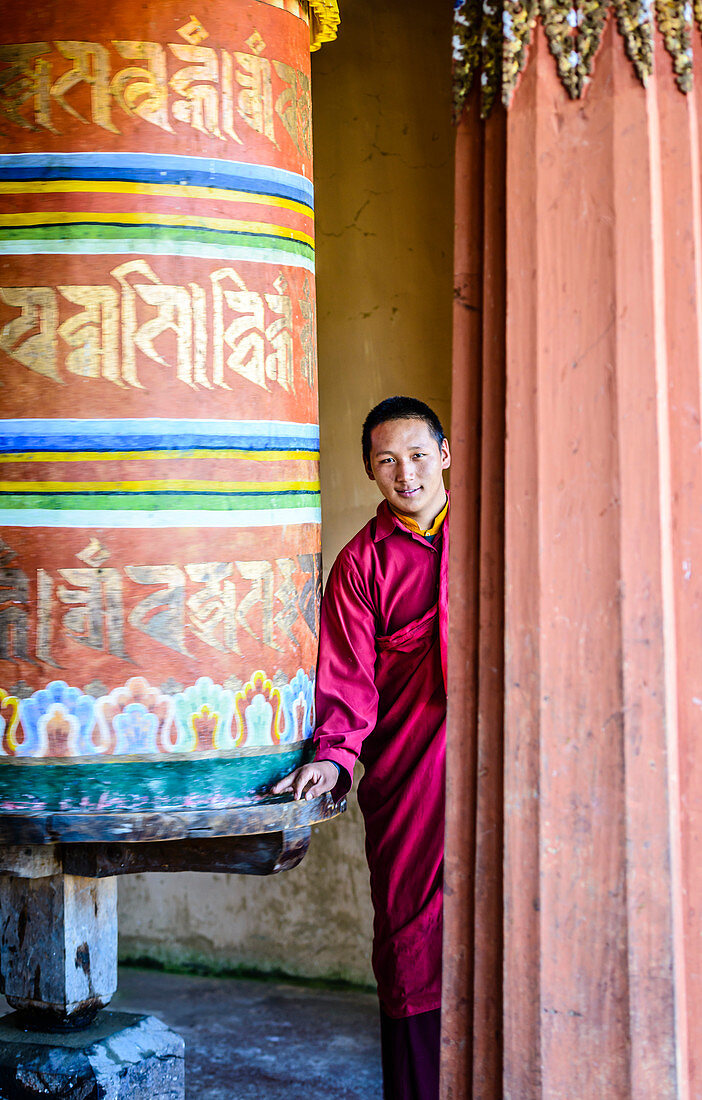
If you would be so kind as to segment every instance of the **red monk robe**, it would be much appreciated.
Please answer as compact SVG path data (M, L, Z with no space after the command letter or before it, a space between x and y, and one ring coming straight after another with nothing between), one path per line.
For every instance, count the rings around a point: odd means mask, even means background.
M373 962L381 1006L389 1017L407 1017L439 1008L441 999L441 966L446 698L445 676L448 615L448 517L431 542L403 526L384 499L373 518L340 553L330 573L322 607L319 662L316 694L317 726L315 734L317 760L330 760L341 769L334 793L338 798L349 790L355 761L359 757L366 770L358 788L358 799L366 824L366 848L375 914Z

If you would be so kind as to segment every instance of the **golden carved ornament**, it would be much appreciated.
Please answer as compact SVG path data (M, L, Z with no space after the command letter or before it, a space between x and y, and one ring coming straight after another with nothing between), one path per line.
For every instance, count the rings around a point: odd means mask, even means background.
M672 59L677 84L682 92L690 92L692 85L692 34L694 20L702 30L702 0L538 0L455 0L453 49L454 69L454 103L456 118L460 116L475 77L479 74L481 90L481 115L486 118L498 98L508 107L520 74L525 65L534 24L540 16L562 82L571 98L580 98L591 78L594 60L610 10L617 22L627 55L644 86L653 72L654 20Z
M340 20L340 15L337 0L308 0L308 4L310 16L310 32L311 50L317 50L325 42L335 40Z

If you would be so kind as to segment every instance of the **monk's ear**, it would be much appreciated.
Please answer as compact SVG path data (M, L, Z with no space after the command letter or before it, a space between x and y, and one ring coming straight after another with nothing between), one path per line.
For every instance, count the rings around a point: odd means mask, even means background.
M441 466L442 469L448 469L451 464L451 457L448 439L444 438L440 447L442 461Z
M375 481L375 479L370 463L369 459L364 459L364 466L368 477L371 481Z

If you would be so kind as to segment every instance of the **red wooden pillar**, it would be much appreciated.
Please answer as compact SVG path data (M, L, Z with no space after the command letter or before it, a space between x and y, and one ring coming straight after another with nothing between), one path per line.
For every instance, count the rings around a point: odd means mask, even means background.
M453 568L454 606L477 664L459 683L455 654L450 692L443 1097L488 1100L700 1100L702 1096L702 877L698 857L702 815L702 446L701 439L702 239L699 92L677 53L678 82L659 32L654 30L651 71L644 88L610 18L589 81L572 100L564 90L540 23L506 116L504 168L480 185L484 224L503 190L506 214L504 356L492 333L500 306L482 299L480 360L456 343L456 378L476 373L473 388L492 395L503 362L506 376L505 432L496 443L501 421L494 405L461 404L465 380L455 388L453 433L467 422L482 433L479 520L473 521L468 494L454 496L454 523L480 542L475 575L468 579L478 608L460 620L465 579ZM499 452L505 456L504 573L499 552L488 553L486 539L499 533L499 492L486 484L486 471L499 469ZM504 577L504 682L497 683L495 651L488 646ZM476 159L499 123L494 112L474 145ZM460 849L459 820L471 822L470 845ZM483 285L497 261L483 249ZM475 124L463 117L460 142ZM458 194L465 188L459 155ZM469 1035L473 1056L461 1059ZM573 52L588 46L574 35ZM504 890L503 920L495 920Z

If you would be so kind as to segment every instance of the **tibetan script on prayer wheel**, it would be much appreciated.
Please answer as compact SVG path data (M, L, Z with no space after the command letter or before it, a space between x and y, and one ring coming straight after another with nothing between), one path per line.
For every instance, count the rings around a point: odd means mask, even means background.
M221 810L258 800L271 782L305 759L312 729L320 580L320 538L309 32L320 34L319 6L291 0L207 0L184 19L182 5L74 2L18 6L0 32L0 813L30 814Z

